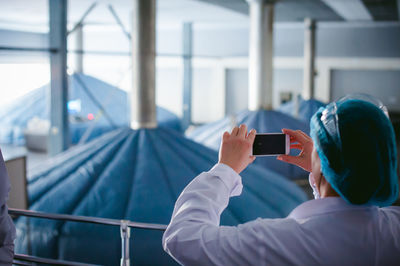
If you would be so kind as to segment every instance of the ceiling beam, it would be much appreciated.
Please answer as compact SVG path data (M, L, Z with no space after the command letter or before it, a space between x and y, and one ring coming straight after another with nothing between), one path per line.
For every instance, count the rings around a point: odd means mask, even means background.
M348 21L372 21L373 19L372 15L370 13L362 1L363 0L322 0L324 3L332 9L340 16L344 19Z
M228 0L230 1L224 0L198 0L196 1L212 4L216 6L222 7L236 12L241 14L248 15L249 13L249 8L247 2L244 0Z

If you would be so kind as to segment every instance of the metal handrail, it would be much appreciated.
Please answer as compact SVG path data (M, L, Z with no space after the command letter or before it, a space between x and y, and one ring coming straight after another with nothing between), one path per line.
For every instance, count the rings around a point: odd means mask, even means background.
M21 261L14 259L12 265L28 266L31 266L34 265L30 262Z
M9 214L17 216L24 216L49 219L69 221L90 223L108 225L116 226L120 226L126 222L128 227L142 229L155 230L159 230L163 231L166 229L167 225L160 224L144 223L113 219L85 216L80 216L64 214L47 213L29 210L24 210L12 208L9 208Z
M116 226L120 226L121 242L121 266L129 266L130 264L129 251L130 229L133 228L153 230L159 230L164 231L167 226L162 224L157 224L133 222L128 220L120 220L114 219L93 217L87 216L79 216L66 214L62 214L48 213L29 210L24 210L12 208L9 208L8 215L15 216L23 216L39 218L58 220L89 223ZM84 264L76 262L71 262L63 261L59 260L49 261L49 259L34 257L26 255L16 254L15 259L19 260L35 262L40 262L53 265L66 265L85 266L91 264ZM34 261L36 260L43 260L41 261Z
M44 258L22 254L15 254L14 256L14 260L13 264L22 265L31 265L33 264L28 264L24 262L29 262L45 264L51 265L72 266L97 266L97 264L91 264L75 262L62 260L59 260Z

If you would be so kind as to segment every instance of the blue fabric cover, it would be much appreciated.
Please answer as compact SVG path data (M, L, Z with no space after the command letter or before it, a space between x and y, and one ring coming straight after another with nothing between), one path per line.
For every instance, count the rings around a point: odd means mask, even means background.
M129 126L130 120L130 112L127 93L109 84L90 76L82 74L74 74L69 77L69 100L81 100L81 110L79 115L85 117L90 113L95 115L99 112L99 108L85 91L82 86L86 87L99 103L100 102L114 122L115 127L108 121L104 115L100 117L96 123L93 120L84 122L70 122L70 131L71 143L78 143L80 139L89 127L95 124L91 133L88 140L90 140L105 133L122 126ZM10 144L21 145L25 144L23 131L26 127L29 120L36 116L42 119L49 119L48 95L49 85L46 85L31 92L17 100L11 105L0 108L0 142ZM157 119L160 125L181 131L181 122L177 116L163 108L157 107Z
M240 112L235 118L228 117L212 123L201 126L189 133L188 137L215 150L219 150L222 135L226 131L230 131L234 125L246 124L248 126L249 130L253 128L257 130L257 133L281 133L282 128L287 128L297 130L301 130L307 133L309 132L308 125L304 122L296 119L283 113L276 111L258 110L260 111L246 111L248 110ZM293 179L308 178L308 173L300 168L296 166L277 160L275 156L270 156L266 157L258 157L254 163L262 167L276 172L284 176L289 179ZM293 150L291 153L293 155L298 154L298 151Z
M317 112L320 107L324 107L326 105L322 102L314 99L304 100L300 95L298 98L298 110L299 108L298 119L304 120L308 123L309 123L312 116ZM283 104L279 107L279 111L280 111L289 115L294 116L295 116L295 101L292 100L284 104Z
M51 161L33 172L28 181L30 209L39 211L120 219L127 219L139 222L168 224L177 198L183 189L192 179L203 171L207 171L217 162L218 156L217 152L185 138L175 131L165 128L139 130L121 129L106 134L87 144L79 146L56 157ZM26 252L29 244L33 255L118 266L121 252L119 228L108 227L104 226L37 219L28 220L22 217L16 223L18 230L16 249L19 253ZM277 218L287 216L290 211L306 199L305 193L293 183L273 172L251 165L242 173L244 188L242 196L232 198L228 207L222 214L221 221L222 225L235 225L261 217ZM162 249L161 240L163 232L144 230L133 230L131 242L131 257L134 265L177 265Z
M381 110L372 104L364 101L356 100L348 100L338 104L338 116L340 136L342 144L342 152L337 148L322 123L321 118L323 107L311 118L311 136L321 161L321 170L326 179L340 196L350 203L355 204L368 204L382 206L391 205L398 197L397 154L394 131L391 123Z

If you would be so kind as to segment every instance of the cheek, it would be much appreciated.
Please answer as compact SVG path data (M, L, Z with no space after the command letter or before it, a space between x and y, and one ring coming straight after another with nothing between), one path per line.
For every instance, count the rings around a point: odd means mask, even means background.
M316 183L317 183L318 185L321 174L321 168L320 159L318 154L316 150L314 149L313 148L312 157L312 173L314 177Z

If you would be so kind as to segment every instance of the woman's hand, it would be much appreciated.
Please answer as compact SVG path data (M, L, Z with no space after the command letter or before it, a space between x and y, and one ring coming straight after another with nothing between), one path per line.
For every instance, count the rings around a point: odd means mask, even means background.
M251 163L255 160L255 156L251 156L253 143L255 138L256 130L252 129L247 135L247 126L243 124L238 127L234 127L230 135L228 132L224 132L222 139L219 156L219 162L228 165L235 171L239 174Z
M308 135L303 132L299 130L294 131L289 129L283 129L282 132L290 136L290 144L291 142L290 149L297 149L302 151L297 156L283 155L278 156L277 159L298 166L307 171L311 173L312 167L311 161L311 156L313 148L313 144L312 140Z

